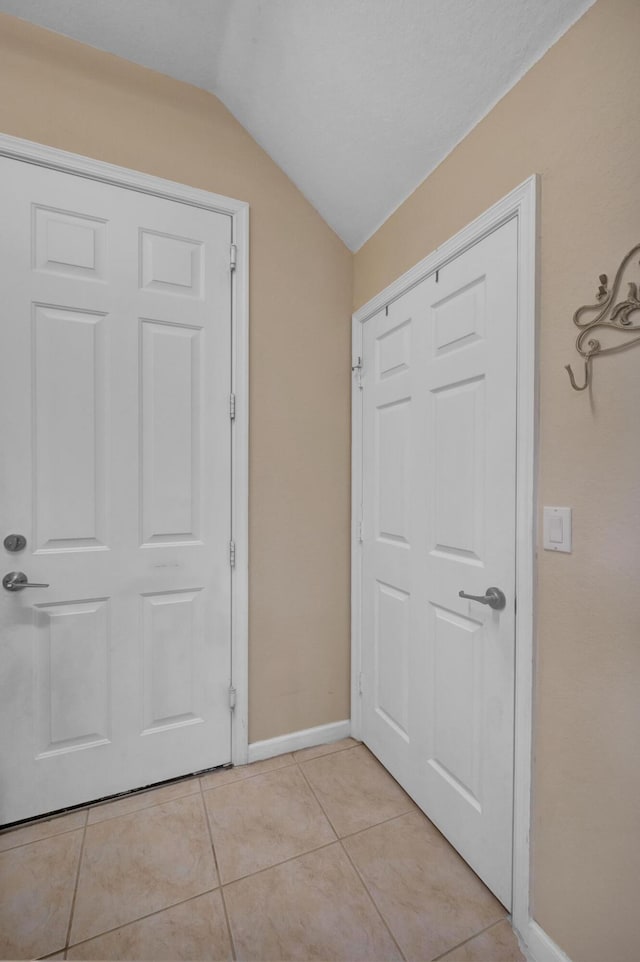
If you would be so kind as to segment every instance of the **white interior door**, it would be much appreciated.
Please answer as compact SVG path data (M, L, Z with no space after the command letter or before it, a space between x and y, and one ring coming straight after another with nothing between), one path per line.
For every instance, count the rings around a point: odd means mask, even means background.
M230 216L2 157L0 161L1 228L0 273L3 304L0 426L2 449L1 538L13 533L26 536L26 548L14 554L2 547L3 574L18 570L43 587L0 592L2 687L0 710L2 745L0 821L6 823L230 761L230 576L229 555L231 480L229 398L231 361Z
M517 223L511 220L364 323L363 350L362 728L367 744L508 908L511 901L514 715L517 277ZM459 597L460 591L483 598L488 588L499 588L506 598L502 609Z

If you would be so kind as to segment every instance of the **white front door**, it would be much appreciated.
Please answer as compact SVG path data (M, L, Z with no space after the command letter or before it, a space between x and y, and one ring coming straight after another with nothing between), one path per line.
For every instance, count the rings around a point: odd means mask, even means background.
M365 323L363 335L363 374L362 726L364 740L507 908L511 899L514 719L516 420L517 225L514 218L413 288ZM506 596L503 609L459 597L459 591L483 598L488 588L497 588Z
M0 649L2 760L0 767L0 822L7 823L230 761L230 577L229 554L231 482L229 398L231 359L230 216L18 161L1 158L0 288L2 292L0 408L1 540L12 533L26 537L26 548L13 553L0 544L4 575L17 570L42 587L0 591Z

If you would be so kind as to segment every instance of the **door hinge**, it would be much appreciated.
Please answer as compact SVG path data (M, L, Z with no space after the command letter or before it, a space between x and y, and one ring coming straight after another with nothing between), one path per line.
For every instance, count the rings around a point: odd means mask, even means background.
M236 547L234 541L229 541L229 561L231 568L235 567L236 559Z
M363 523L361 519L356 525L356 539L359 543L363 543Z
M237 692L234 686L230 685L228 690L229 702L229 710L234 711L236 704L236 700Z
M358 672L358 696L362 696L363 691L362 680L362 672Z
M230 268L232 272L236 270L237 264L237 245L231 243L230 250Z
M231 393L229 399L229 412L231 420L235 420L236 414L236 397L234 393Z
M359 388L362 389L362 376L363 364L362 357L359 355L353 359L352 368L352 372L356 378L356 382Z

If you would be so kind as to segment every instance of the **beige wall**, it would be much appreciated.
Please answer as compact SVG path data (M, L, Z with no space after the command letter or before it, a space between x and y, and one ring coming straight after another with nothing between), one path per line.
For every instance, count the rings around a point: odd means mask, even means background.
M535 171L541 175L540 420L540 503L574 507L574 548L571 556L540 552L538 570L533 870L535 918L575 962L636 962L640 957L638 890L640 875L640 603L640 348L595 362L593 396L572 392L563 365L576 362L572 311L595 296L598 273L613 275L623 255L640 240L640 3L636 0L600 0L486 117L355 256L355 307L359 306Z
M251 206L250 473L250 741L343 719L349 716L349 455L350 327L352 255L299 192L214 96L203 91L0 14L0 131L248 201Z

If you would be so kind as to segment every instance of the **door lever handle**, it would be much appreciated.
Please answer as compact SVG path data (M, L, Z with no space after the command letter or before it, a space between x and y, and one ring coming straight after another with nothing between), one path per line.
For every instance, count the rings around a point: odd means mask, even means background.
M466 594L463 590L459 591L459 597L477 602L488 606L495 610L501 610L505 608L506 604L506 598L503 592L498 587L489 587L484 596L477 596Z
M8 591L14 592L19 591L25 588L44 588L49 587L49 584L39 583L29 583L26 575L22 572L13 571L8 573L3 577L2 582L3 587Z

